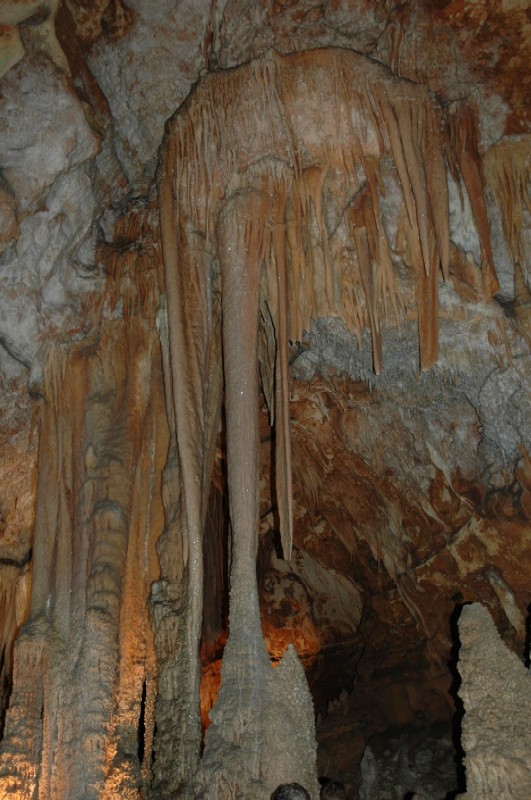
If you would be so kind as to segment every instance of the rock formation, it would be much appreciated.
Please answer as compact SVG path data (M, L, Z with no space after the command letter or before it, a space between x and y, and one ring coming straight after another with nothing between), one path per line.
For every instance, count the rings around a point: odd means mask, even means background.
M465 757L467 792L462 797L481 797L485 799L507 797L522 800L528 796L531 774L528 755L530 746L529 719L531 708L531 677L521 660L505 646L487 609L478 602L463 608L459 622L459 631L461 643L458 667L462 682L458 692L465 706L462 727L462 741Z
M488 625L475 603L487 605L501 637L489 681L508 657L517 674L527 642L531 440L529 283L530 161L526 9L520 2L379 3L357 0L314 6L307 0L286 3L97 1L21 2L0 8L0 734L0 796L52 798L267 798L278 781L301 781L317 796L317 775L342 779L352 797L416 791L430 800L458 790L470 796L518 792L523 783L494 744L497 735L517 752L513 731L503 728L478 679ZM462 739L455 746L455 609L463 606L461 662L465 708ZM513 684L499 683L499 699L509 697Z
M153 738L156 662L148 602L151 584L159 575L155 546L164 523L159 484L169 441L164 424L164 406L159 339L148 310L154 296L147 295L127 312L128 321L108 319L102 322L98 338L52 349L46 361L38 405L39 463L32 566L31 605L14 650L14 678L4 734L0 792L28 798L37 795L57 798L135 796L142 780L138 754L138 725L142 716L144 747L148 752Z
M68 61L57 39L55 28L55 17L60 0L5 0L0 11L0 23L1 27L0 44L0 77L6 73L24 57L27 49L35 49L45 52L62 71L69 71Z
M338 50L316 50L289 56L272 55L235 70L212 75L199 85L168 127L161 157L159 189L175 417L190 561L189 680L196 706L199 683L197 661L203 581L202 545L215 436L219 424L221 353L224 358L228 475L232 530L230 629L214 726L207 735L204 762L209 761L215 730L223 739L235 715L233 693L252 718L262 689L271 708L275 691L266 692L267 678L260 670L259 617L254 575L257 541L259 318L263 316L262 335L269 346L261 348L260 371L275 430L276 495L283 549L289 558L292 543L291 454L288 407L288 341L300 341L314 316L339 315L360 338L363 327L372 332L374 372L382 373L381 318L392 307L398 321L403 292L397 282L380 206L378 186L383 184L380 166L386 156L394 161L404 203L398 210L403 249L398 255L410 258L418 310L421 368L432 367L438 353L437 271L449 276L449 220L441 118L430 96L420 86L397 79L383 68L356 53ZM489 276L493 268L490 240L475 148L455 142L456 159L472 198ZM228 738L242 750L241 762L233 768L241 785L251 752L267 749L267 740L279 738L266 728L245 746L238 731ZM474 132L472 117L453 126L462 138ZM289 715L279 702L276 716L287 723ZM255 785L239 788L245 794L260 794ZM217 754L218 764L232 763L228 757ZM251 726L249 720L240 722L243 732ZM330 219L334 220L334 237L329 235ZM217 344L223 327L223 349ZM257 766L255 780L264 772Z

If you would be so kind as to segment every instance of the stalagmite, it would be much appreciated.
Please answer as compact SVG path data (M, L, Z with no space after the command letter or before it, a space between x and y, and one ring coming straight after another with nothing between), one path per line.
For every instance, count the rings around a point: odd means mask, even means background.
M284 554L289 558L291 547L289 392L287 380L287 342L301 340L313 316L340 315L360 340L363 327L371 328L375 371L384 369L381 334L388 308L399 316L401 285L393 266L393 247L416 274L421 369L428 369L437 359L437 285L439 265L448 276L449 244L448 205L441 116L433 97L422 87L395 77L386 68L352 51L316 50L284 56L274 53L238 68L205 76L167 125L158 174L161 228L166 285L175 428L181 473L182 517L187 536L189 603L186 643L185 698L176 712L190 747L178 767L186 796L192 796L192 765L199 757L199 677L198 654L202 601L202 540L221 400L221 323L226 398L230 504L233 535L231 578L230 632L223 663L221 692L212 714L197 786L210 786L211 797L267 797L274 785L263 738L284 720L285 736L296 736L279 689L275 700L258 616L254 568L257 534L257 388L260 372L276 435L276 496ZM403 237L388 243L378 198L383 192L379 163L393 160L404 196ZM463 170L466 184L479 191L476 152L471 146L455 168ZM492 266L481 199L475 198L476 215L488 262ZM270 704L267 721L261 719L266 696Z
M503 798L527 800L531 783L531 770L529 759L531 740L529 721L531 710L531 675L515 654L507 648L499 636L489 611L478 602L464 607L460 615L459 630L461 643L458 666L462 682L459 693L464 703L465 712L462 723L462 743L466 755L465 760L467 793L459 796L471 799L496 800Z
M228 454L228 471L233 543L231 571L230 632L223 659L221 691L211 715L197 786L204 798L266 797L279 781L301 780L316 793L315 740L312 704L302 667L293 651L284 665L275 671L270 663L261 632L256 574L256 558L258 542L258 493L259 461L258 421L258 358L259 289L261 268L269 249L275 250L278 227L274 200L286 194L283 175L276 177L270 173L259 175L233 197L222 210L218 230L218 249L222 276L224 361Z

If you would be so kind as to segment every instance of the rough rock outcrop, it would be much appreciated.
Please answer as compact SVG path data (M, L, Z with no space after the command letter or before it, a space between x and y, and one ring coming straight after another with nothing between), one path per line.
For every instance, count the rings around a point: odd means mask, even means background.
M94 166L100 149L99 138L91 129L85 116L83 106L65 75L46 59L26 57L3 77L0 104L0 165L5 195L12 201L12 217L2 217L0 284L0 342L12 357L28 367L42 365L42 357L38 358L39 349L58 336L58 331L80 332L83 328L83 298L93 291L101 291L104 283L96 266L94 224L99 194Z

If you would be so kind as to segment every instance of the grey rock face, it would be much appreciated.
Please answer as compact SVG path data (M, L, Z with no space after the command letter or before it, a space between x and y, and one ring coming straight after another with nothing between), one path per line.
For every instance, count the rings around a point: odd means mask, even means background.
M34 56L26 59L8 72L2 79L2 96L0 102L0 170L14 193L18 214L27 211L34 207L45 189L51 185L60 173L67 172L97 154L100 142L87 123L82 106L66 76L45 57Z
M16 228L11 217L4 215L0 243L0 342L12 357L30 367L46 339L65 329L80 330L80 302L84 294L101 287L100 277L95 268L94 243L91 239L94 219L97 213L97 192L89 165L101 149L99 140L89 127L82 106L69 81L45 56L22 60L3 77L0 104L0 168L6 187L6 195L12 198Z
M118 156L129 181L140 191L146 190L154 175L158 149L162 138L165 122L184 99L205 64L204 44L208 26L208 3L204 0L181 3L177 9L174 2L146 2L135 0L127 4L135 14L131 33L121 41L99 40L92 50L89 65L109 101L115 128L115 145Z

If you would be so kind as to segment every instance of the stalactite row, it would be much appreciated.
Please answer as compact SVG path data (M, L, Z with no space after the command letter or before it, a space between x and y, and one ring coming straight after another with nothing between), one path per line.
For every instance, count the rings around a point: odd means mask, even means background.
M206 491L210 481L213 433L219 400L216 390L221 367L215 332L219 324L219 285L215 275L217 226L221 208L236 194L250 195L261 173L269 174L271 201L251 224L260 252L248 255L265 263L262 279L262 380L277 426L277 476L290 474L286 351L288 338L299 341L314 315L340 313L359 336L367 321L372 330L375 370L382 368L380 333L384 300L398 310L392 258L379 205L382 188L379 162L391 155L402 186L409 249L417 273L421 364L429 368L437 356L437 265L448 271L448 215L444 159L438 111L431 97L422 87L394 78L385 68L351 51L318 50L289 56L269 56L232 71L207 76L168 125L159 183L162 229L174 377L178 439L184 471L184 492L194 563L200 563L200 539L206 511ZM289 520L289 476L279 503L281 521ZM282 526L284 545L289 554L289 526ZM333 236L330 228L334 212L336 232L343 224L343 235Z
M164 526L160 481L168 446L159 338L151 322L156 292L148 272L140 279L142 260L135 251L125 248L107 267L124 285L118 295L125 295L122 314L110 286L107 295L109 309L115 302L115 312L104 313L100 332L83 342L59 344L51 350L44 370L43 397L39 402L40 440L30 613L15 645L13 688L0 759L0 794L15 792L19 798L138 797L138 786L149 782L154 729L156 685L155 645L148 610L151 584L159 575L156 541ZM142 214L120 222L136 237Z
M184 468L185 501L195 563L200 563L200 535L204 522L219 402L218 391L221 367L217 330L220 324L219 247L217 227L223 207L238 194L251 197L260 175L271 176L264 191L272 198L251 225L260 251L248 255L263 262L261 289L261 374L266 397L277 427L277 476L289 475L288 396L286 360L287 339L300 341L313 316L339 314L359 338L367 326L372 334L375 371L383 369L381 333L387 312L400 316L402 287L395 261L407 261L415 278L421 366L428 369L436 360L438 349L438 266L448 276L449 244L448 201L441 114L432 96L422 86L394 77L386 68L354 52L343 50L315 50L282 56L275 53L236 69L207 75L168 124L161 156L159 192L179 447ZM463 113L453 124L450 144L466 153L450 162L470 191L483 192L472 116ZM381 206L384 189L382 171L392 162L403 194L397 238L390 242ZM472 203L486 254L491 254L483 196ZM287 499L279 497L280 521L290 519ZM284 542L289 553L289 528L286 524Z
M481 245L484 269L484 286L487 296L493 296L499 288L496 276L490 237L489 223L484 192L485 188L481 157L479 151L477 121L474 107L461 104L452 104L446 111L447 155L450 170L458 186L462 177L469 199L475 224Z
M428 277L441 265L446 277L448 265L448 220L445 163L440 113L431 96L420 86L394 78L385 68L350 51L315 51L284 57L276 55L230 72L209 76L196 90L171 125L172 146L166 151L174 174L175 197L181 220L186 218L210 243L214 238L219 203L236 191L244 171L266 159L282 163L291 175L283 218L290 303L289 339L300 340L314 315L340 314L359 337L363 328L369 327L374 338L375 369L382 369L380 336L383 318L388 306L398 315L399 302L392 256L394 244L388 241L378 198L384 190L379 167L383 159L392 157L399 177L409 228L420 246L412 248L416 271L423 269ZM432 290L418 296L421 312L421 366L429 367L437 357L431 329L422 319L438 315ZM330 230L333 209L340 196L343 206L334 230ZM344 236L338 235L339 223L350 229ZM186 259L186 242L181 240L182 260ZM270 279L266 288L274 292Z

